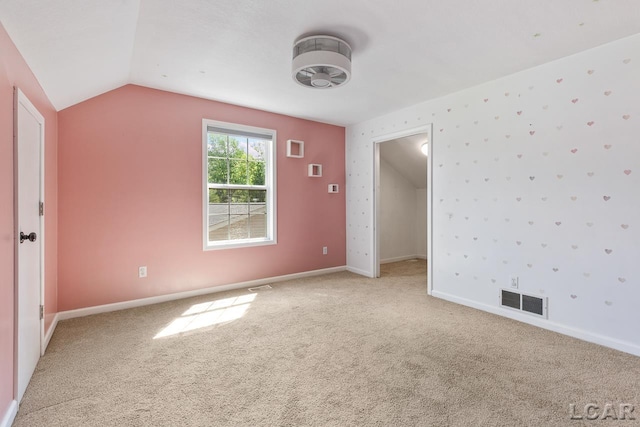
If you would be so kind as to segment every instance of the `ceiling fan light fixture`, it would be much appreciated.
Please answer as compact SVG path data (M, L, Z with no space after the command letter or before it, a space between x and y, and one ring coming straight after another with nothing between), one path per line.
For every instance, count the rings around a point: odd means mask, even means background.
M336 37L324 35L317 35L300 39L294 44L293 51L292 72L294 80L299 84L306 87L321 89L335 88L343 85L349 81L351 76L351 47L343 40Z

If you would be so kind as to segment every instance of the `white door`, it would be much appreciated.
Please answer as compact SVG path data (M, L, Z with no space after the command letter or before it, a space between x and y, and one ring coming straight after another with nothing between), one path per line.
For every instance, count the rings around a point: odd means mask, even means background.
M42 172L41 162L43 157L44 119L19 89L16 89L16 126L15 131L16 157L16 184L17 194L16 231L17 290L17 334L18 338L17 355L17 401L20 403L40 356L43 324L40 308L43 295L42 280L43 260L43 230L40 212L40 203L42 199Z

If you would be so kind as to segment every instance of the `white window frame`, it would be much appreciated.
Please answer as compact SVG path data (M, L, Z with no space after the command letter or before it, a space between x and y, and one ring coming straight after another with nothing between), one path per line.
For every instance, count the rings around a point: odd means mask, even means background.
M203 251L237 248L277 244L277 208L276 203L277 199L276 188L276 157L277 135L275 130L207 119L202 119L202 188L203 220L202 224L203 240ZM210 242L208 237L209 219L208 207L209 197L208 192L210 187L208 181L208 127L220 128L240 133L253 133L272 135L271 143L267 144L265 155L265 184L267 188L267 229L265 238L258 238L227 240L216 242ZM234 185L230 187L242 187Z

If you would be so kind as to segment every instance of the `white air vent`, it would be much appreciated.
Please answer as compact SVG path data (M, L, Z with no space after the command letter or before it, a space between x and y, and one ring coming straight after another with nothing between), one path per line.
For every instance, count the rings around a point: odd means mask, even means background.
M334 88L343 85L348 82L351 76L351 47L344 41L335 37L323 35L306 37L296 42L293 48L293 56L292 71L294 80L301 85L306 87L322 89Z
M505 308L523 312L545 318L547 318L547 298L531 295L523 294L504 289L500 289L500 297L499 295L500 306Z

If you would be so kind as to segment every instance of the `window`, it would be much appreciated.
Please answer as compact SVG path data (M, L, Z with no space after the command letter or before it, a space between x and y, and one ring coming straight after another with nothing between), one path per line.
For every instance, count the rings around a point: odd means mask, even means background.
M204 249L218 249L276 243L275 168L275 152L276 131L270 130L203 119L203 163Z

